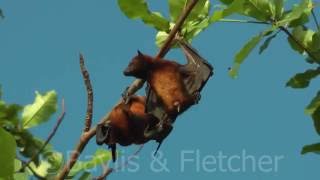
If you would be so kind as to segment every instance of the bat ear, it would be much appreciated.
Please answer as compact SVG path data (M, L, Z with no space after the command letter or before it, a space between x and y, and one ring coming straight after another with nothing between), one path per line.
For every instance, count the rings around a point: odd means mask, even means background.
M138 50L137 49L138 56L142 57L143 55L143 53L142 53Z

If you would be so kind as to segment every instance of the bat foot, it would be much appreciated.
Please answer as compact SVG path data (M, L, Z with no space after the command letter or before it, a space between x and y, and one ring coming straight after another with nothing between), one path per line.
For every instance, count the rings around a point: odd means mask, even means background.
M181 106L179 101L175 101L173 105L175 106L178 113L182 112L181 111Z
M112 129L112 128L113 127L108 124L99 124L97 125L96 138L96 143L99 145L103 145L101 144L106 143L111 150L112 154L112 159L114 163L116 160L116 144L112 142L110 142L110 137Z

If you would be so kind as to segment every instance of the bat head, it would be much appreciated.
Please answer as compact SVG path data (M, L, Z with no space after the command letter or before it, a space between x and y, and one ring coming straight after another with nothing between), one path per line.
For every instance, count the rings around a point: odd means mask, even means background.
M138 50L138 55L137 55L133 58L132 59L127 68L123 72L125 76L133 76L137 78L144 79L146 79L147 75L147 72L150 66L151 62L151 57L148 56L143 54L139 51Z

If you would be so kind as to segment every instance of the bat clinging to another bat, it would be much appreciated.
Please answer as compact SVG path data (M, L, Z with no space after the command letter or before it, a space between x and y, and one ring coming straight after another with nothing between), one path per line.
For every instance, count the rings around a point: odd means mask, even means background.
M158 120L150 114L145 114L145 109L146 97L138 96L131 96L127 102L128 103L122 102L112 109L109 118L107 122L103 124L99 124L97 128L96 139L97 144L101 145L105 143L111 148L113 161L117 160L116 159L116 145L117 143L123 146L127 146L133 144L143 144L149 140L144 135L144 131L148 128L146 127L151 127L158 123Z
M138 51L138 55L133 58L128 67L124 70L124 75L129 76L133 76L147 81L147 91L146 112L159 119L159 123L153 128L151 128L149 132L145 133L147 137L152 139L160 134L162 138L158 138L158 142L161 144L162 140L169 134L172 128L171 124L175 121L176 117L200 100L200 92L210 77L213 73L213 68L205 59L201 57L195 49L190 46L186 41L178 40L179 44L187 59L187 64L182 65L174 61L153 58Z

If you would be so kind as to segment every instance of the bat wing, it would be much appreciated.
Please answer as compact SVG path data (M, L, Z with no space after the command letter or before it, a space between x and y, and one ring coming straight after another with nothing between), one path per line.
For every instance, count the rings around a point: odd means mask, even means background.
M184 79L184 83L186 87L186 88L189 92L189 94L193 94L196 92L200 92L206 83L208 81L209 77L213 75L213 66L206 60L201 56L199 54L189 43L184 40L179 40L179 44L182 50L186 57L188 62L187 64L183 66L183 72L185 72L186 76Z
M146 91L147 96L146 103L146 109L145 107L146 113L153 115L156 118L161 121L162 120L166 117L167 117L167 114L163 106L161 101L156 94L152 89L149 84L147 84Z
M96 143L99 145L101 145L107 141L110 136L110 127L109 125L99 124L98 123L96 134Z

